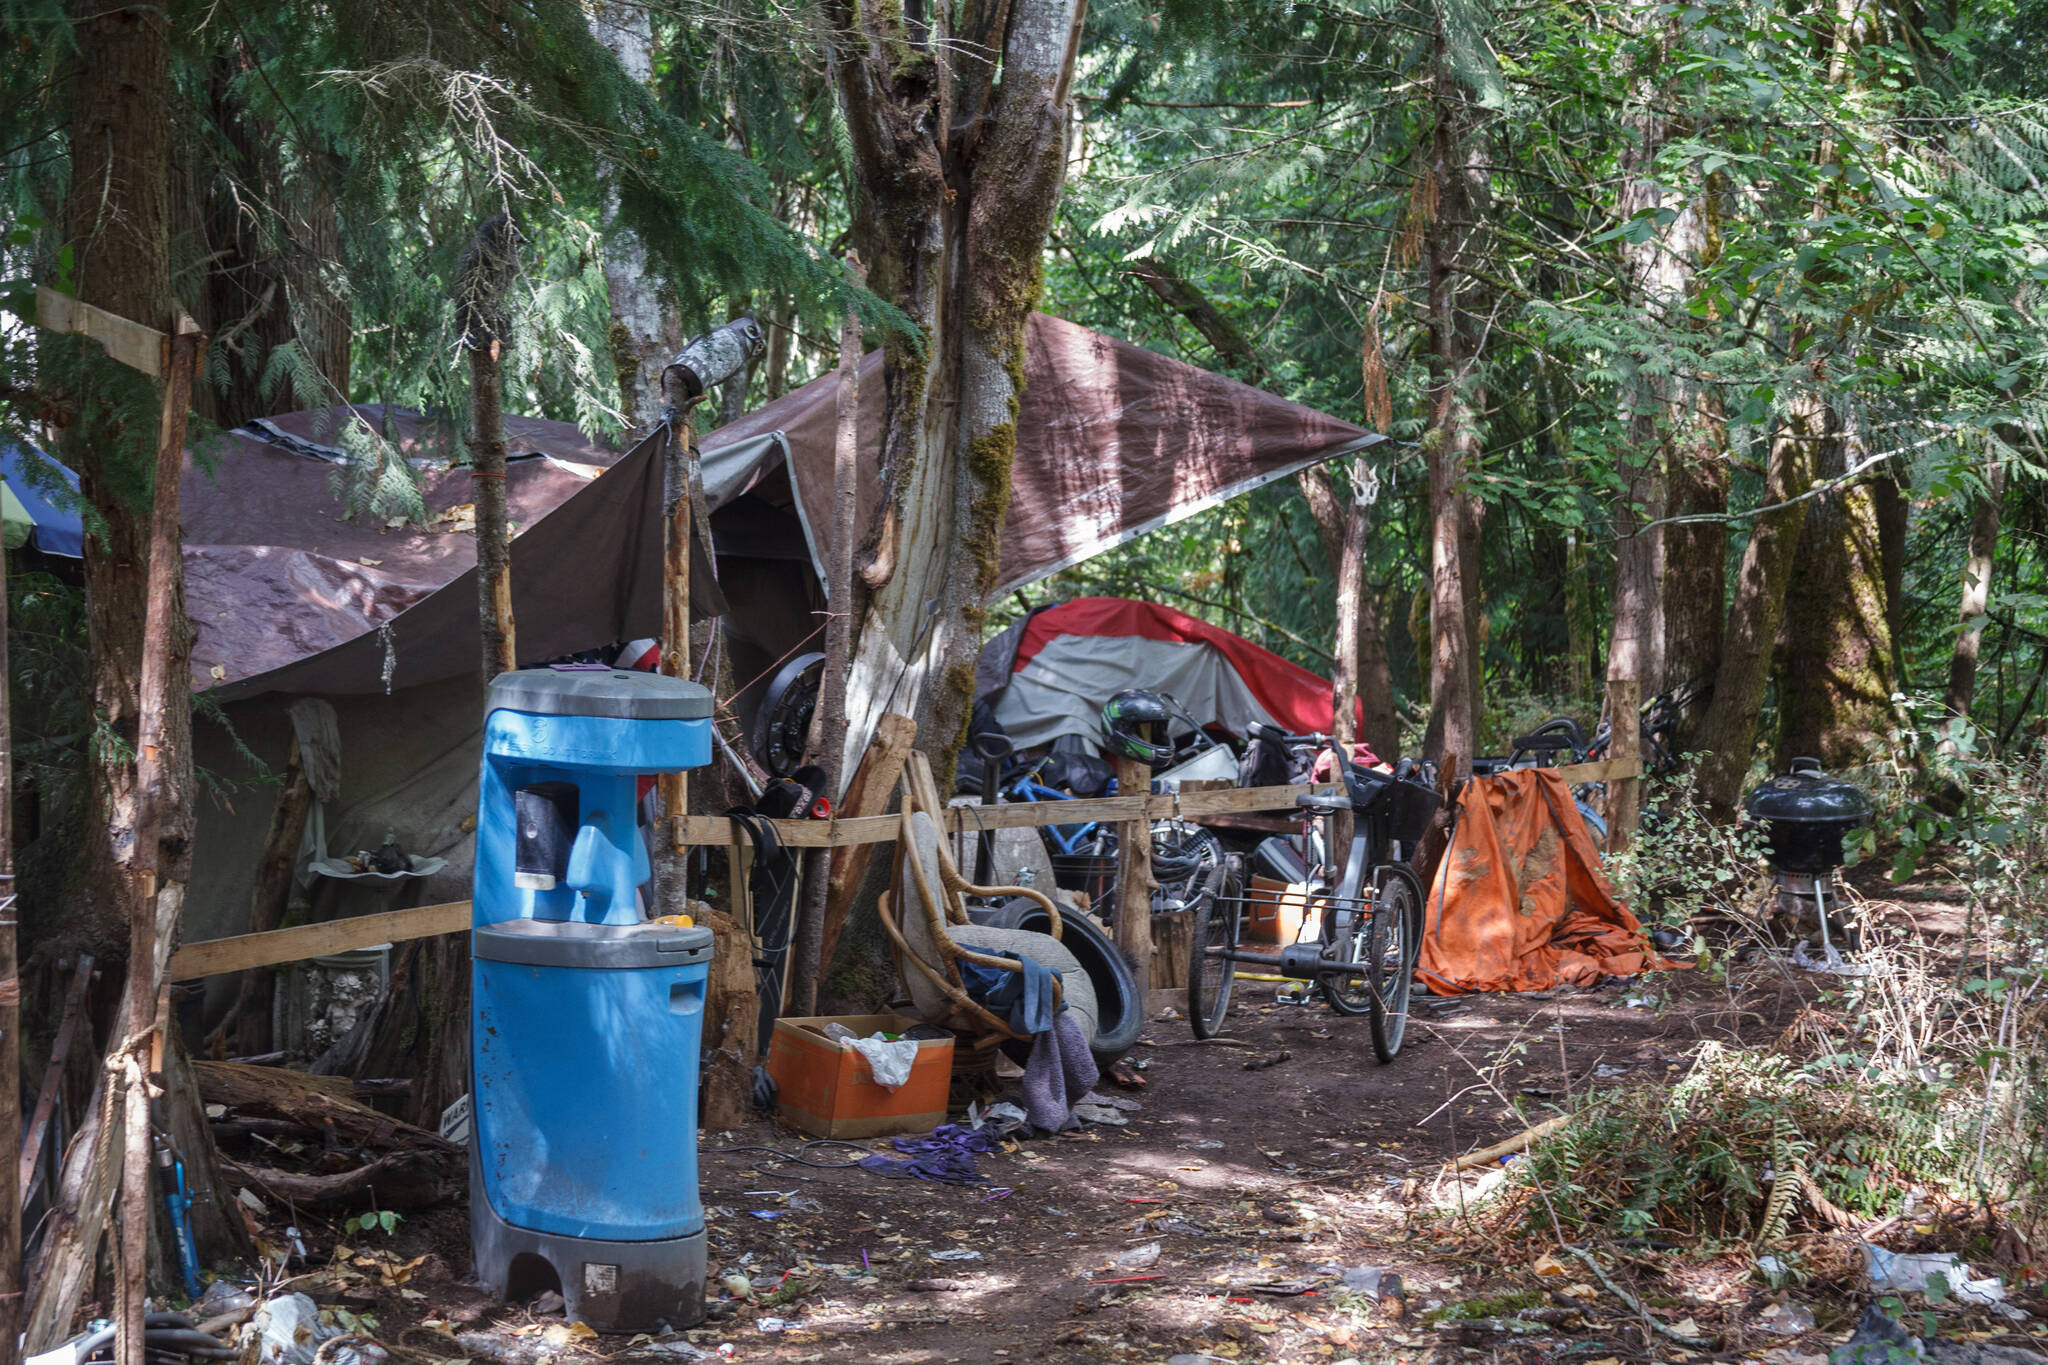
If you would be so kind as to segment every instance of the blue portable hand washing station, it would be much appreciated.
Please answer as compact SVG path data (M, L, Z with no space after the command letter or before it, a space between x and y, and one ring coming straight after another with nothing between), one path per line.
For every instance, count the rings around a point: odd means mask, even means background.
M636 818L638 777L702 766L709 762L712 699L692 682L645 673L573 666L506 672L489 687L480 784L474 883L471 1192L472 1243L479 1279L496 1296L522 1296L558 1286L570 1318L603 1330L636 1331L686 1327L702 1321L705 1246L696 1146L700 1035L712 937L708 928L649 921L641 902L652 864Z

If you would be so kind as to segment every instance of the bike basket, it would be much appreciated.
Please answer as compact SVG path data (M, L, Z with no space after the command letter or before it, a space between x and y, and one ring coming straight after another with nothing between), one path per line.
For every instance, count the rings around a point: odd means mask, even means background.
M1055 885L1061 890L1085 892L1093 904L1100 904L1111 892L1116 880L1117 862L1116 856L1086 855L1070 855L1055 853L1050 855Z
M1420 783L1397 780L1387 774L1373 770L1359 769L1350 785L1355 809L1385 818L1388 839L1410 844L1422 839L1442 800L1440 793Z

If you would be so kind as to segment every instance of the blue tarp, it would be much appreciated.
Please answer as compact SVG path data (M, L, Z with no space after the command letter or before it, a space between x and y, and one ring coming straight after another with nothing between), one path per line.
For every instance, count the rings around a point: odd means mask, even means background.
M75 504L59 507L45 490L59 480L69 489L73 501L78 497L78 476L37 448L0 437L0 474L4 476L7 491L32 521L28 542L41 553L72 558L82 558L83 532L82 521Z

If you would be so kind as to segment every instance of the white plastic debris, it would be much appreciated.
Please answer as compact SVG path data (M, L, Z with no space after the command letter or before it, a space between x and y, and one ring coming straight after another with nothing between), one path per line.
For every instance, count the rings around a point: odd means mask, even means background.
M270 1299L259 1306L250 1322L250 1333L257 1347L254 1359L260 1365L312 1365L323 1341L342 1334L341 1329L323 1324L315 1301L303 1293L291 1293ZM327 1358L335 1365L364 1365L363 1354L345 1346Z
M869 1037L853 1039L848 1045L867 1059L876 1082L885 1089L894 1090L901 1087L908 1079L918 1051L918 1044L913 1040L891 1041L879 1032Z
M1344 1288L1361 1294L1377 1296L1386 1271L1384 1267L1370 1266L1359 1266L1345 1269L1342 1273L1341 1282Z
M1766 1333L1783 1336L1797 1336L1813 1330L1816 1323L1812 1309L1806 1305L1795 1302L1771 1303L1754 1318L1751 1325Z
M1133 1270L1147 1268L1157 1263L1162 1253L1162 1245L1155 1241L1133 1248L1114 1257L1114 1264L1121 1269Z
M958 1262L982 1260L982 1255L979 1251L968 1248L954 1248L948 1250L932 1252L929 1257L936 1261L949 1261Z
M1910 1254L1893 1252L1865 1243L1863 1247L1867 1264L1867 1277L1872 1288L1883 1291L1928 1294L1931 1280L1938 1275L1942 1282L1938 1295L1983 1305L2002 1304L2007 1294L2003 1282L1996 1277L1974 1278L1970 1266L1953 1253Z

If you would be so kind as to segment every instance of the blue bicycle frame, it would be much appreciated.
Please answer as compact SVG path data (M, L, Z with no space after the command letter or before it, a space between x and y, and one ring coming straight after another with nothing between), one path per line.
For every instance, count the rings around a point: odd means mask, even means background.
M1086 843L1102 832L1102 822L1090 821L1073 825L1041 827L1043 832L1061 855L1076 856ZM1014 780L1005 791L1006 798L1012 801L1030 802L1051 800L1066 801L1079 799L1070 794L1037 782L1029 772ZM1113 779L1105 794L1116 795L1116 787Z

